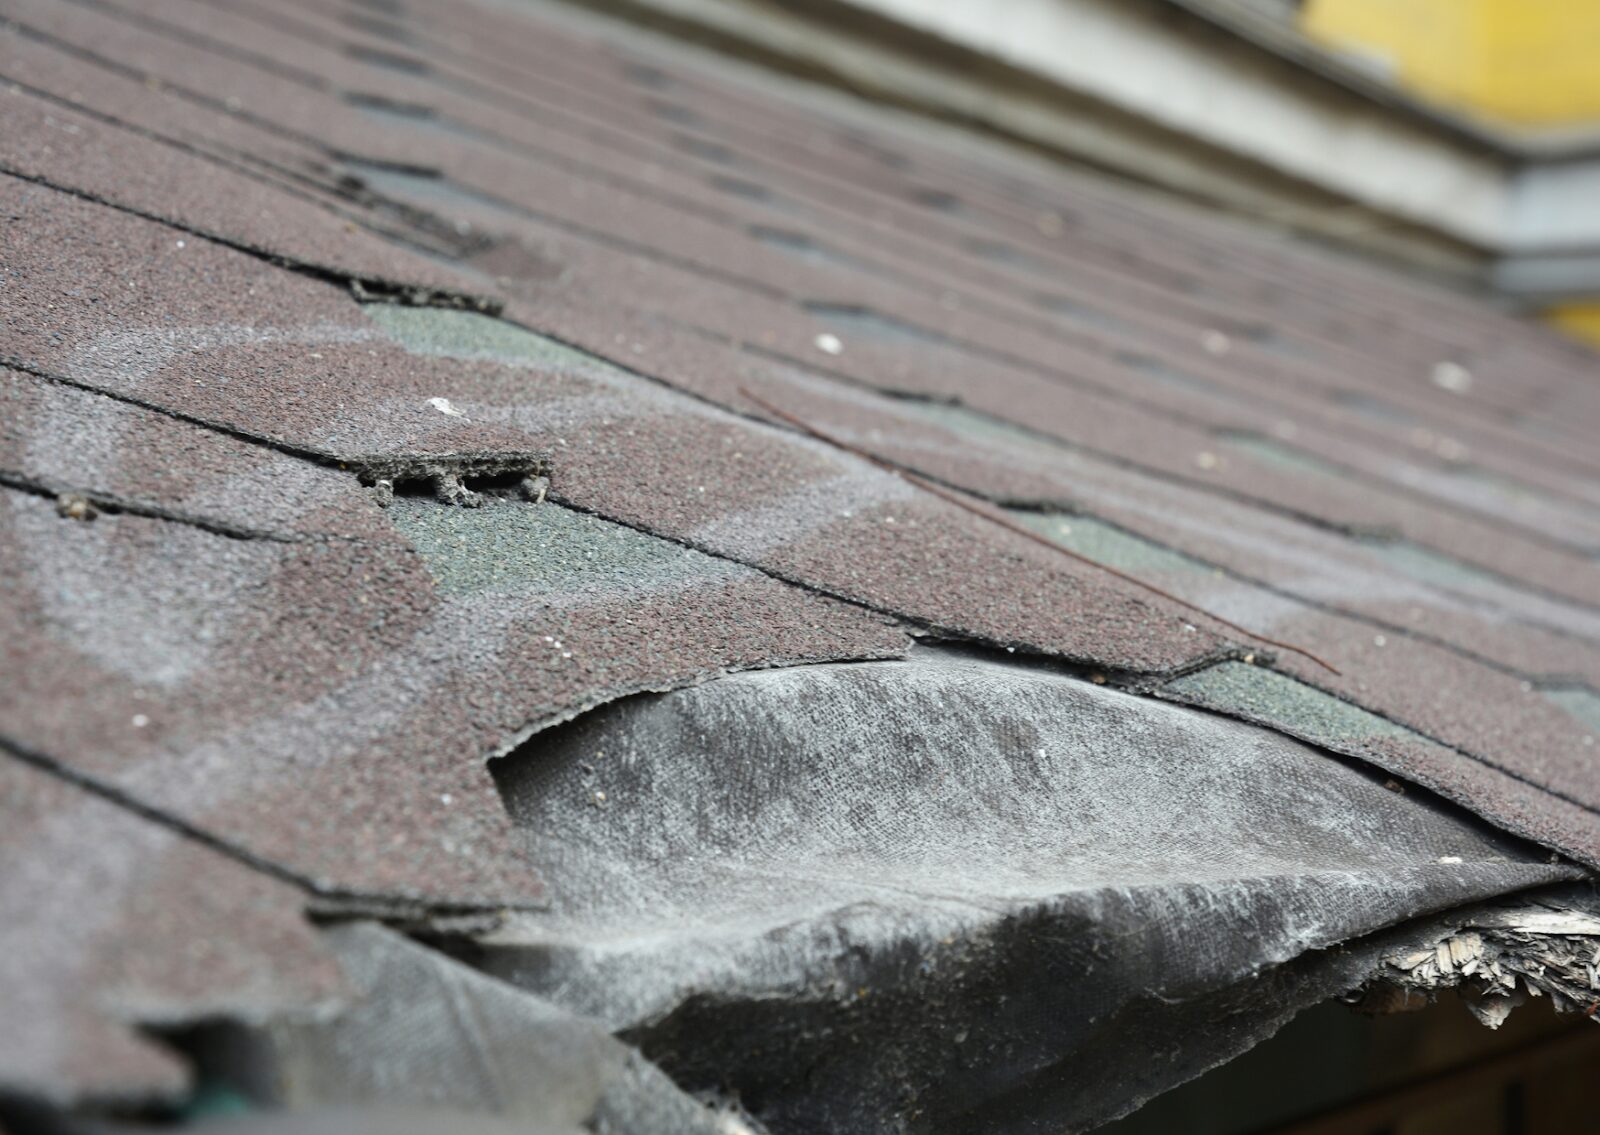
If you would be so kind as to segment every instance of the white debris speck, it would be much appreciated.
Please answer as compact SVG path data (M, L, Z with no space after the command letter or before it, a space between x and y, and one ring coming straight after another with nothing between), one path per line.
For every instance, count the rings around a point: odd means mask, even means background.
M1208 329L1201 335L1201 344L1208 353L1219 357L1227 354L1231 349L1231 340L1225 333L1214 329Z
M1459 864L1463 862L1462 857L1456 856L1442 856L1437 861L1442 864Z
M844 348L842 341L835 335L828 333L823 333L816 336L814 343L818 349L830 355L840 355Z
M1387 641L1385 635L1379 634L1373 638L1374 645L1381 648L1385 646Z
M180 239L175 242L176 248L181 249L186 248L186 241L181 239Z
M131 723L135 728L143 728L149 725L149 717L141 713L132 716Z
M437 411L450 416L465 417L464 412L456 408L447 398L440 397L428 398L428 404Z
M453 796L449 793L444 793L439 797L441 804L448 806L453 803Z
M1196 455L1195 462L1198 467L1204 470L1211 470L1216 468L1220 464L1220 460L1216 454L1209 451L1202 451Z
M1472 387L1473 379L1471 372L1458 363L1446 360L1438 363L1434 366L1431 377L1434 385L1449 392L1461 394L1466 392Z

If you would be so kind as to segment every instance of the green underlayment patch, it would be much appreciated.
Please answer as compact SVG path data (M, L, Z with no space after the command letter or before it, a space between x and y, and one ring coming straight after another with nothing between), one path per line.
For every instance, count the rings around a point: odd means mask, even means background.
M1272 723L1299 736L1328 741L1353 741L1377 738L1420 738L1419 734L1288 676L1243 662L1232 661L1221 663L1168 683L1163 689L1201 707Z
M492 500L475 509L444 505L428 499L399 497L389 508L392 523L411 540L442 593L459 596L490 592L542 593L621 592L689 580L715 581L748 575L750 570L629 528L548 502L538 504L519 500Z
M529 362L540 366L595 369L608 366L601 360L503 320L475 312L385 304L366 305L363 312L392 339L411 353L458 358L488 358L510 362Z

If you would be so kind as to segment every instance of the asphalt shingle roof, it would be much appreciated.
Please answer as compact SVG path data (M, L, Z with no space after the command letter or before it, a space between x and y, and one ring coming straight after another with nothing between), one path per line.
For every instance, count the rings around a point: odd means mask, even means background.
M672 689L736 669L901 655L920 636L1052 659L1129 689L1249 719L1411 779L1574 862L1600 868L1595 698L1600 698L1600 384L1593 354L1488 306L1135 189L730 67L693 67L633 29L576 22L556 9L418 0L383 7L322 0L11 0L0 23L0 773L32 795L2 838L18 863L59 855L54 814L87 846L122 841L93 925L33 921L33 948L78 934L93 965L135 924L194 899L189 859L273 926L260 997L309 1007L328 994L300 908L392 911L536 908L550 899L515 835L485 764L539 728L633 691ZM770 416L744 390L883 460L1005 508L1083 553L1260 634L1312 650L1339 671L1259 643L1156 594L1033 543ZM130 993L115 975L41 968L40 986L74 1022L227 1009L231 969ZM155 1090L170 1070L137 1045L108 1042L103 1060L0 1069L0 1081L42 1083L63 1095ZM224 903L209 916L240 941L257 931ZM17 885L0 918L13 928L31 900ZM541 475L550 499L524 500L516 482ZM481 507L440 503L458 477Z

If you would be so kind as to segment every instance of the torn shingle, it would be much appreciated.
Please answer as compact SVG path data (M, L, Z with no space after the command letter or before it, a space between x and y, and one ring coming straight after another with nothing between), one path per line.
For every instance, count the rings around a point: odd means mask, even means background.
M921 649L906 660L755 673L610 707L531 741L495 767L515 820L562 902L549 912L518 916L480 940L488 971L617 1027L689 1086L730 1082L774 1124L820 1129L850 1121L892 1129L891 1114L918 1111L910 1130L943 1130L993 1110L1076 1130L1107 1119L1197 1061L1215 1062L1238 1034L1285 1007L1259 991L1345 958L1331 948L1404 919L1525 886L1579 876L1461 816L1272 733L1036 669ZM1255 989L1254 1009L1189 1017L1234 989ZM1146 1016L1170 1059L1136 1060Z

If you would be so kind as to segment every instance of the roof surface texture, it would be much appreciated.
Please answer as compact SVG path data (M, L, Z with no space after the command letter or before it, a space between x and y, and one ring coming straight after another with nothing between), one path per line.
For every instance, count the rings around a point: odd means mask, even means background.
M1389 920L1600 867L1600 365L1591 353L1489 307L1084 173L685 52L620 24L506 0L10 0L0 10L0 597L0 938L42 1032L0 1036L0 1089L49 1100L175 1098L192 1073L172 1052L122 1027L314 1011L350 993L340 951L305 918L512 919L565 909L559 883L618 869L608 860L578 872L528 827L545 806L496 783L490 768L541 730L628 695L692 686L737 670L905 657L920 639L1207 711L1271 730L1494 827L1518 870L1391 911ZM975 513L893 468L977 502Z

